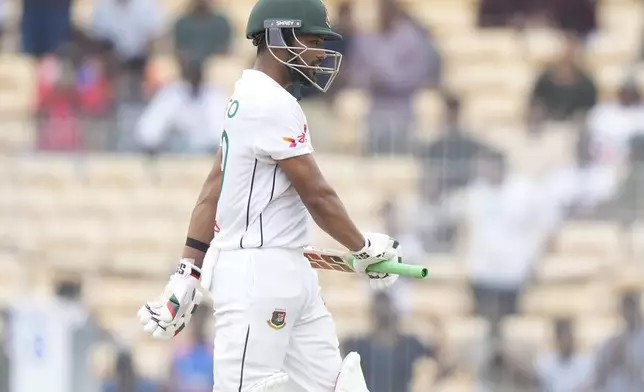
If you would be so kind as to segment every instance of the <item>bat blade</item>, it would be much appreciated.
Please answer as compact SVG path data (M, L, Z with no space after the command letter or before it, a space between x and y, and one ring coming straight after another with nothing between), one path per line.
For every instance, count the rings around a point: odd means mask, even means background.
M304 252L304 256L308 259L312 267L316 269L355 273L344 253L337 251L317 248L307 247Z

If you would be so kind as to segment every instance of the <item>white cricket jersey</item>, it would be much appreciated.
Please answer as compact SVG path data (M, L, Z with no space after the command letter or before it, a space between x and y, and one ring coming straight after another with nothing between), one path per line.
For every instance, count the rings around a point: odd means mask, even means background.
M255 70L245 70L241 78L236 82L235 89L227 108L221 142L222 156L222 186L218 204L216 220L219 230L212 242L212 246L224 250L267 247L301 248L310 244L311 217L285 174L278 166L278 161L313 152L305 115L296 99L286 90L266 74Z

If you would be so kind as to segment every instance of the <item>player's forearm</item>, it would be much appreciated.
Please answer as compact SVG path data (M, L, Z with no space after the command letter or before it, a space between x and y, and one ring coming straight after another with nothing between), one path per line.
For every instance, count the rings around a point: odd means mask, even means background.
M336 193L332 188L329 187L322 190L313 198L309 200L303 200L317 225L334 239L347 248L352 251L356 251L362 249L365 243L365 238L350 218L343 204Z
M195 206L192 213L188 229L187 238L198 245L185 246L182 254L182 258L194 259L194 262L197 267L201 267L206 253L202 246L199 246L199 242L207 247L213 239L215 232L215 224L217 208L221 185L221 174L220 165L216 164L211 171L202 188ZM218 152L218 163L220 159Z
M200 199L193 210L188 230L187 237L205 244L210 244L214 236L214 232L217 203L210 200L202 200ZM182 254L182 258L194 259L196 266L201 268L205 256L205 252L194 247L186 245Z

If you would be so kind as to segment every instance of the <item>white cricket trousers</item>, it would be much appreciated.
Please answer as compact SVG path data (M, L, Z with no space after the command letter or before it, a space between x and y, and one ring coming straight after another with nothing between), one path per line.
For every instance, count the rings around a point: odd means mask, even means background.
M342 362L334 322L322 299L316 270L312 269L300 250L277 248L220 251L213 272L211 288L214 300L215 331L214 352L214 392L246 392L255 384L280 371L285 372L290 380L286 392L333 392Z

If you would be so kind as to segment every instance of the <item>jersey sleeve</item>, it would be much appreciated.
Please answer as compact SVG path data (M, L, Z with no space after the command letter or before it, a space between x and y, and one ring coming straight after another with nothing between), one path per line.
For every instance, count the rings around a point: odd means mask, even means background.
M270 119L263 124L261 134L255 144L255 149L257 154L269 157L274 160L277 161L312 153L314 151L312 147L308 128L304 114L299 106L294 101L293 104L283 105L276 105L267 115Z

